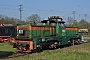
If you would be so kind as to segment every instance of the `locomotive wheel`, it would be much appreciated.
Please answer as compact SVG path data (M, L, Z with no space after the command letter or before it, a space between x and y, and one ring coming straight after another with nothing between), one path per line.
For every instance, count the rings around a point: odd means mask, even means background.
M54 44L52 44L48 47L51 49L55 48L54 47Z
M39 48L32 50L32 54L33 53L39 52L37 53L44 51L40 48Z
M19 49L22 54L23 52L23 46L21 46L23 45L19 46Z
M42 49L42 45L40 43L39 45L36 49L36 52L42 52L43 50Z
M73 39L71 40L70 41L70 46L74 46L75 42L75 40Z
M49 47L51 49L56 49L60 44L57 42L52 43Z
M76 46L77 45L79 44L78 39L75 40L75 41Z
M36 52L42 52L42 49L40 48L35 49L38 51Z
M81 44L81 39L78 39L78 44Z

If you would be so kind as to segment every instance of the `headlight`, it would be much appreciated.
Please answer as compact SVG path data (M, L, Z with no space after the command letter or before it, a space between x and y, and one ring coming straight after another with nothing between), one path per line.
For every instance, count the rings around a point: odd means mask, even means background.
M37 45L37 47L40 47L40 45Z
M46 40L44 39L43 37L42 42Z

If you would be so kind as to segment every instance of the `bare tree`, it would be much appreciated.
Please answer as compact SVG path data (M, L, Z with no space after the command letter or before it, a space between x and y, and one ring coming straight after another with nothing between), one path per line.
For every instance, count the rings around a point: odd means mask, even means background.
M1 15L0 13L0 24L11 24L15 26L16 26L16 25L21 23L22 24L27 23L25 21L21 21L17 18L12 17L12 18L5 15Z
M79 27L83 29L89 28L86 26L88 26L88 22L83 19L81 19L81 20L78 24Z
M32 15L28 17L26 21L32 24L36 24L40 22L41 19L39 15L37 14L32 14Z
M68 25L71 26L73 25L73 18L72 17L68 17Z
M77 27L77 22L78 24L77 20L73 20L73 27Z

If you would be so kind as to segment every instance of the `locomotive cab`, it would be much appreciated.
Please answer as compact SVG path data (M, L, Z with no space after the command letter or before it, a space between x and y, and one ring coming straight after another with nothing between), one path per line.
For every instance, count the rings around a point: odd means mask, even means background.
M65 36L66 35L65 31L66 32L65 28L65 24L63 23L65 23L61 17L57 16L52 16L47 18L49 19L47 20L45 20L41 21L43 25L48 26L54 26L56 30L55 29L56 35L61 36Z

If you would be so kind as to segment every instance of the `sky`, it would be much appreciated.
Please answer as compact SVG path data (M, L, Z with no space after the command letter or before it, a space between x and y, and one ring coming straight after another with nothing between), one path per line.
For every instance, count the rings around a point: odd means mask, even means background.
M67 20L67 18L71 16L72 17L74 17L73 11L75 11L75 18L78 22L79 21L83 18L85 19L85 13L87 15L86 18L87 21L90 22L89 18L90 20L90 0L16 0L18 1L14 0L0 0L0 14L9 16L10 17L19 18L20 16L20 14L19 7L20 9L19 5L22 4L23 6L21 7L23 7L22 11L23 9L22 14L22 20L26 20L27 18L28 17L32 15L33 14L38 14L41 18L42 19L46 19L50 16L61 16L66 22Z

